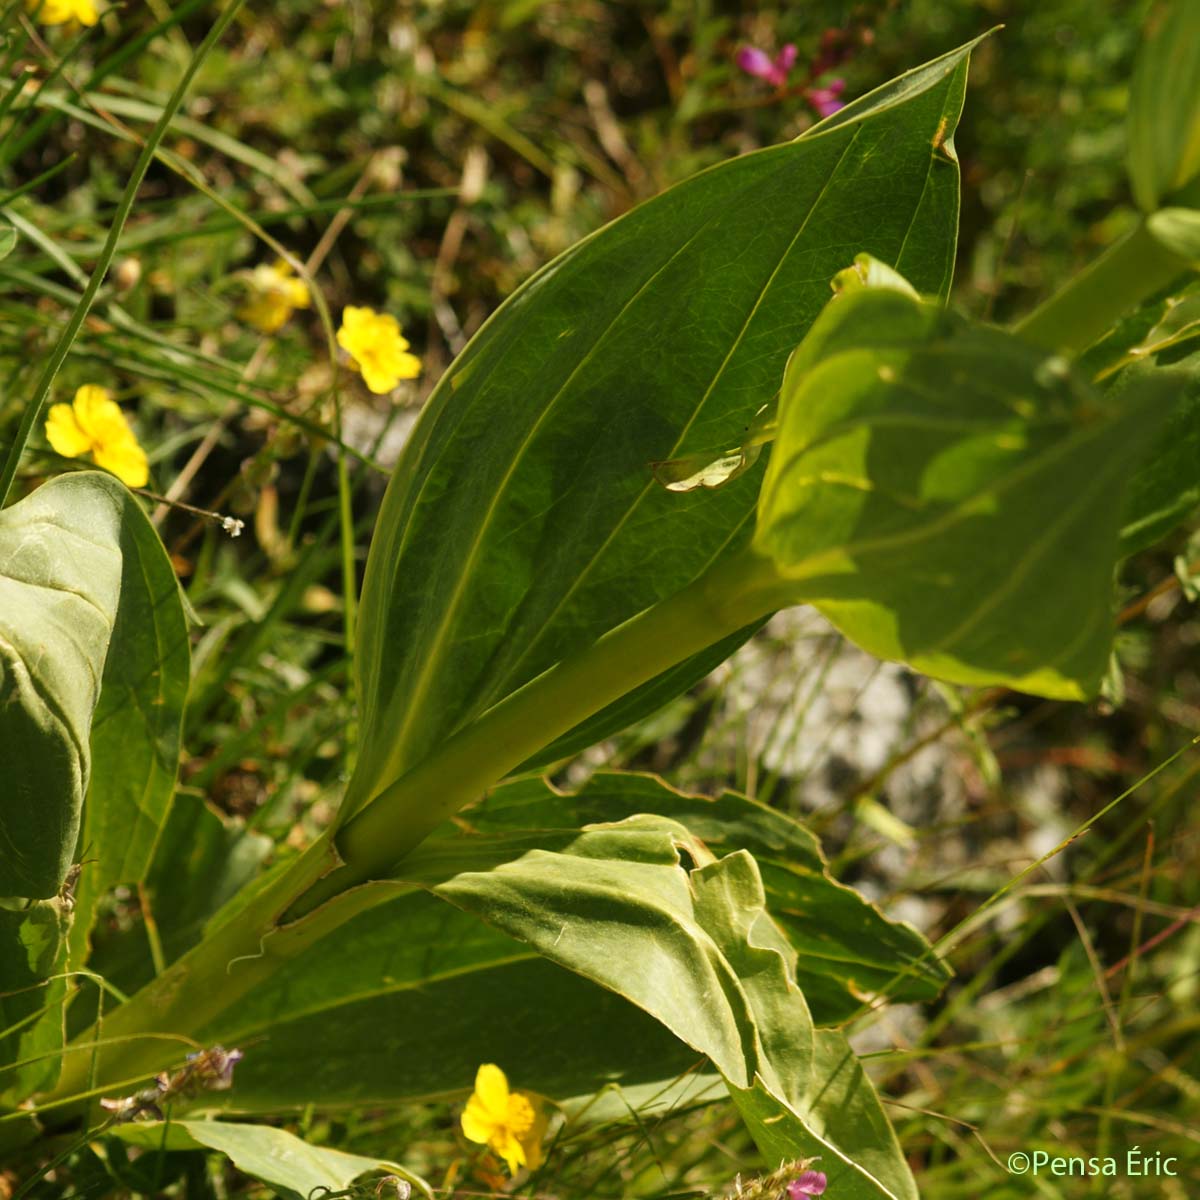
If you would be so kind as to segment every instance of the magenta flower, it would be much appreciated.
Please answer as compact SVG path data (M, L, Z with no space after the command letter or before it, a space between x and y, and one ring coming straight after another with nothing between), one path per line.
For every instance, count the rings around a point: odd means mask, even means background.
M845 86L845 81L841 78L833 78L825 87L811 88L805 92L805 97L817 114L822 118L827 117L843 108L845 104L838 99Z
M823 1195L826 1189L827 1180L825 1174L817 1171L807 1170L787 1185L787 1193L791 1200L805 1200L809 1198Z
M747 46L740 49L736 56L737 65L748 74L764 80L779 89L786 85L788 75L795 63L797 55L797 50L794 44L789 43L782 47L773 60L765 52L755 47Z

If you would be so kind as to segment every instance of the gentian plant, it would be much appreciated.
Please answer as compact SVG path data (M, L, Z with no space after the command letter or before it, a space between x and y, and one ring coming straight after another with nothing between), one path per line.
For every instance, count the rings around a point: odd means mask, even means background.
M837 109L800 137L706 170L636 208L539 271L483 326L443 376L412 434L379 510L358 609L355 764L340 809L321 837L277 861L166 950L156 975L130 995L66 983L93 973L91 933L103 895L183 864L197 835L171 816L189 669L189 624L170 560L138 497L105 471L63 473L1 510L0 514L0 1021L0 1136L6 1161L28 1166L102 1128L141 1146L209 1147L293 1192L347 1183L374 1164L329 1150L289 1157L294 1139L260 1119L302 1108L468 1095L462 1129L518 1173L540 1160L547 1111L617 1083L635 1103L690 1073L727 1093L766 1159L789 1196L913 1200L919 1188L881 1102L841 1028L863 1005L936 998L948 971L931 945L832 878L815 837L790 816L735 794L697 798L654 776L603 771L573 794L552 787L541 771L638 720L700 681L781 607L812 604L858 645L938 679L1078 701L1096 695L1110 658L1114 575L1124 557L1166 533L1197 505L1195 354L1165 363L1136 342L1191 279L1200 254L1200 7L1179 1L1142 48L1130 114L1130 175L1142 213L1123 237L1013 329L974 321L947 308L957 237L959 174L954 141L973 42ZM136 443L112 401L92 395L50 414L62 454L86 453L132 480ZM373 389L420 368L392 318L350 307L338 340ZM55 375L100 285L93 278L63 333L0 474L4 498ZM249 319L275 326L310 299L285 270L253 277ZM227 7L170 102L175 107L236 6ZM116 212L128 214L160 123Z

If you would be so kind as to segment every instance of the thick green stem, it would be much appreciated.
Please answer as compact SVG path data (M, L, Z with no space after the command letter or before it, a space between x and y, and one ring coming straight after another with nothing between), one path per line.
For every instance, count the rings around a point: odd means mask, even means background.
M680 662L738 631L785 602L778 593L779 579L770 563L749 550L721 563L680 592L618 626L582 652L557 665L497 705L445 743L436 754L380 792L337 833L336 844L345 866L323 879L287 913L289 920L302 916L332 896L365 879L381 876L420 843L431 831L544 746L622 696Z
M1016 332L1026 340L1053 350L1075 355L1097 342L1120 319L1149 297L1190 269L1189 262L1175 254L1153 237L1144 220L1014 327Z
M94 1026L76 1037L66 1052L62 1073L54 1091L41 1099L46 1105L86 1094L94 1078L96 1087L133 1084L196 1047L187 1042L278 969L280 957L264 938L274 930L285 907L337 862L329 838L323 838L281 872L265 878L254 896L232 901L230 918L122 1006L105 1015L102 1026ZM170 1036L179 1037L179 1044L171 1046Z
M445 743L431 758L381 792L339 831L322 838L288 868L265 880L249 900L235 899L225 920L202 942L103 1021L103 1046L97 1059L96 1084L104 1088L152 1073L177 1054L164 1047L163 1036L187 1037L220 1035L222 1015L281 966L362 908L361 892L341 903L329 903L366 879L386 878L390 869L439 825L538 750L612 702L676 664L738 631L785 602L772 564L748 550L706 573L685 589L617 627L588 648L541 675ZM65 1101L88 1090L97 1031L93 1028L76 1039L67 1054L61 1079L47 1101Z

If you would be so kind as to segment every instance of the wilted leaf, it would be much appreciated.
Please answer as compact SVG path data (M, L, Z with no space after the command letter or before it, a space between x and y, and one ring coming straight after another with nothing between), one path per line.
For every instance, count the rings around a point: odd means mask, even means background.
M696 888L701 880L681 867L681 850L696 862L712 859L682 826L659 817L641 816L580 831L523 833L428 843L405 860L404 875L509 935L531 944L542 956L601 984L653 1015L683 1041L711 1059L723 1075L744 1087L760 1072L773 1075L775 1067L761 1057L750 1000L722 942L736 936L725 928L731 924L745 933L746 914L762 915L761 888L749 857L742 851L720 861L741 881L748 861L758 888L756 909L743 884L726 905L703 901ZM792 1062L803 1063L807 1009L793 988ZM775 953L779 986L786 978L782 958Z
M715 861L673 821L643 816L563 835L550 851L535 848L540 838L515 836L429 843L406 862L406 869L449 900L535 947L548 958L598 982L651 1013L715 1064L748 1116L752 1133L769 1159L791 1159L831 1152L854 1169L838 1173L855 1185L851 1197L912 1197L916 1188L873 1090L840 1032L815 1033L802 995L791 979L792 951L770 919L757 867L749 853L740 850ZM697 865L685 871L680 855Z

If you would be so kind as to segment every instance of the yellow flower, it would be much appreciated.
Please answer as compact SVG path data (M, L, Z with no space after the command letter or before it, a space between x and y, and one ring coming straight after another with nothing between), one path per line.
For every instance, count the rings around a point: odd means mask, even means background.
M236 315L264 333L273 333L283 326L296 308L308 309L311 301L308 288L303 280L294 278L291 266L283 260L278 260L273 264L261 264L252 271L243 272L249 289L248 299Z
M49 26L66 24L76 22L85 26L94 26L100 17L94 0L27 0L27 8L41 23Z
M484 1064L478 1068L474 1090L461 1117L462 1131L469 1140L486 1145L504 1159L513 1176L522 1165L534 1169L541 1165L543 1158L541 1143L547 1129L547 1118L537 1100L521 1092L510 1092L507 1079L503 1071L494 1064Z
M59 403L52 406L45 422L46 437L53 449L63 456L76 458L90 451L97 465L110 471L130 487L144 487L149 479L147 458L119 407L104 388L94 385L84 385L77 390L72 404Z
M398 322L390 314L380 314L369 308L348 306L344 310L342 324L337 334L338 344L350 355L370 390L377 394L389 393L401 380L415 378L421 370L420 359L408 352L409 342L402 336Z

